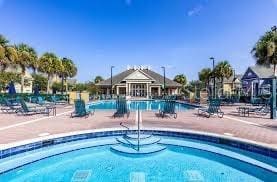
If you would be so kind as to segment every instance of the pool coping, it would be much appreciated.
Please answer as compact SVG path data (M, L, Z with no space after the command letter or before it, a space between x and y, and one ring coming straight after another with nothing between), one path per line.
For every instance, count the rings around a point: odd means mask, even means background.
M267 156L273 158L277 159L277 146L272 145L241 138L206 132L192 130L171 128L143 127L142 125L142 132L148 133L152 133L155 135L172 136L184 138L193 139L226 145L232 147L237 148ZM95 138L104 136L121 135L127 132L120 126L115 128L110 128L87 130L83 130L71 132L57 134L40 137L35 138L7 144L0 145L0 159L14 155L20 153L44 147L67 142L85 139ZM132 127L129 131L134 133L137 129Z

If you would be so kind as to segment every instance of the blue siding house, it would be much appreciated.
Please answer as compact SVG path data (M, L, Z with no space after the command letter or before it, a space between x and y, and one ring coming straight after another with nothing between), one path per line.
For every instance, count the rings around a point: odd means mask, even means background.
M242 80L242 89L243 91L246 95L254 97L259 95L268 94L270 90L271 77L272 78L274 74L274 72L273 67L267 66L269 67L256 65L257 66L248 67L248 68L242 77L241 82Z

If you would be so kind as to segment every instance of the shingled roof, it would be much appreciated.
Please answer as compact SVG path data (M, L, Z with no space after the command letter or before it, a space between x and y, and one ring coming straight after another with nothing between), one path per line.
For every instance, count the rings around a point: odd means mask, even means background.
M142 69L138 71L140 71L145 74L154 79L154 82L151 84L160 84L162 85L164 81L164 77L161 75L149 69ZM114 76L113 77L113 84L118 84L122 82L127 76L137 71L137 69L129 69L127 70L122 72ZM165 80L167 88L168 87L181 87L182 85L174 81L167 78ZM111 78L104 80L97 84L97 85L102 86L110 86L111 82Z
M272 66L271 67L269 66L261 66L258 65L249 67L259 78L270 78L274 75L273 72L274 74L274 70Z

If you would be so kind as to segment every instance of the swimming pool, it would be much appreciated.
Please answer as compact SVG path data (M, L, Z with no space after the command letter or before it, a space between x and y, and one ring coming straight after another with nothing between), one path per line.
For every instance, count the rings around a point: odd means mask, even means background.
M141 110L148 111L157 111L163 107L164 101L158 100L128 100L127 103L127 107L132 111L133 111L137 110L138 106ZM106 100L104 101L100 101L94 102L89 104L89 107L92 108L99 110L107 110L116 109L116 101L114 100ZM184 111L195 108L195 106L190 105L182 103L178 103L178 101L175 106L176 111Z
M276 159L251 152L246 151L240 152L242 149L235 149L220 147L210 142L180 137L165 136L166 133L155 135L162 138L158 144L166 147L164 151L146 155L132 155L115 152L110 148L118 144L117 137L122 136L122 132L116 132L109 136L68 142L46 147L16 155L12 157L2 159L0 165L2 169L5 163L8 170L0 175L0 181L62 181L113 181L124 182L130 181L134 182L141 181L175 181L210 181L214 182L223 181L245 181L249 182L256 181L274 181L276 178L277 164ZM16 163L28 162L23 166L12 167L11 159ZM34 161L27 162L28 158ZM105 132L100 135L106 136Z

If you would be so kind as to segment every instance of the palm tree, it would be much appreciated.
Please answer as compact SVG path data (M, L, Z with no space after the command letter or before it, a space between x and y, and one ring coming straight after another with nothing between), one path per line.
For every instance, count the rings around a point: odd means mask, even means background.
M212 72L210 68L203 68L198 74L199 80L204 83L205 83L205 84L206 89L209 85L210 81L210 79Z
M103 77L98 75L98 76L95 77L94 82L96 84L104 80Z
M38 70L43 73L47 74L48 83L47 84L47 93L49 93L50 89L50 79L56 74L60 74L60 73L62 69L62 64L58 57L53 53L51 53L47 52L40 57L38 61Z
M226 61L222 61L217 64L214 71L215 72L215 76L219 79L221 80L222 92L223 95L224 78L225 78L229 79L233 74L233 70L231 66L228 61L224 60Z
M174 78L174 81L182 85L183 86L185 86L187 83L187 79L185 75L183 74L178 74L180 75L176 75Z
M8 66L12 66L15 65L15 61L17 60L17 53L14 47L7 44L10 42L4 37L5 36L0 35L0 66L2 71L4 71Z
M62 93L64 90L63 84L64 86L63 81L65 80L67 83L67 77L68 78L71 78L75 76L76 76L77 72L77 68L71 59L65 58L64 57L61 61L62 65L62 69L60 73L59 74L61 78L62 76ZM68 89L66 82L66 91L67 93L67 87Z
M272 30L265 33L258 41L254 47L251 52L253 55L255 59L256 57L257 64L262 65L268 66L273 65L274 71L274 76L276 76L277 55L277 35L276 26L271 28L273 29Z
M16 65L20 67L21 71L21 93L23 93L24 83L24 78L26 73L26 69L32 68L35 70L37 59L37 55L34 49L26 44L21 43L21 44L16 45L15 48L16 48L18 57L17 58Z

